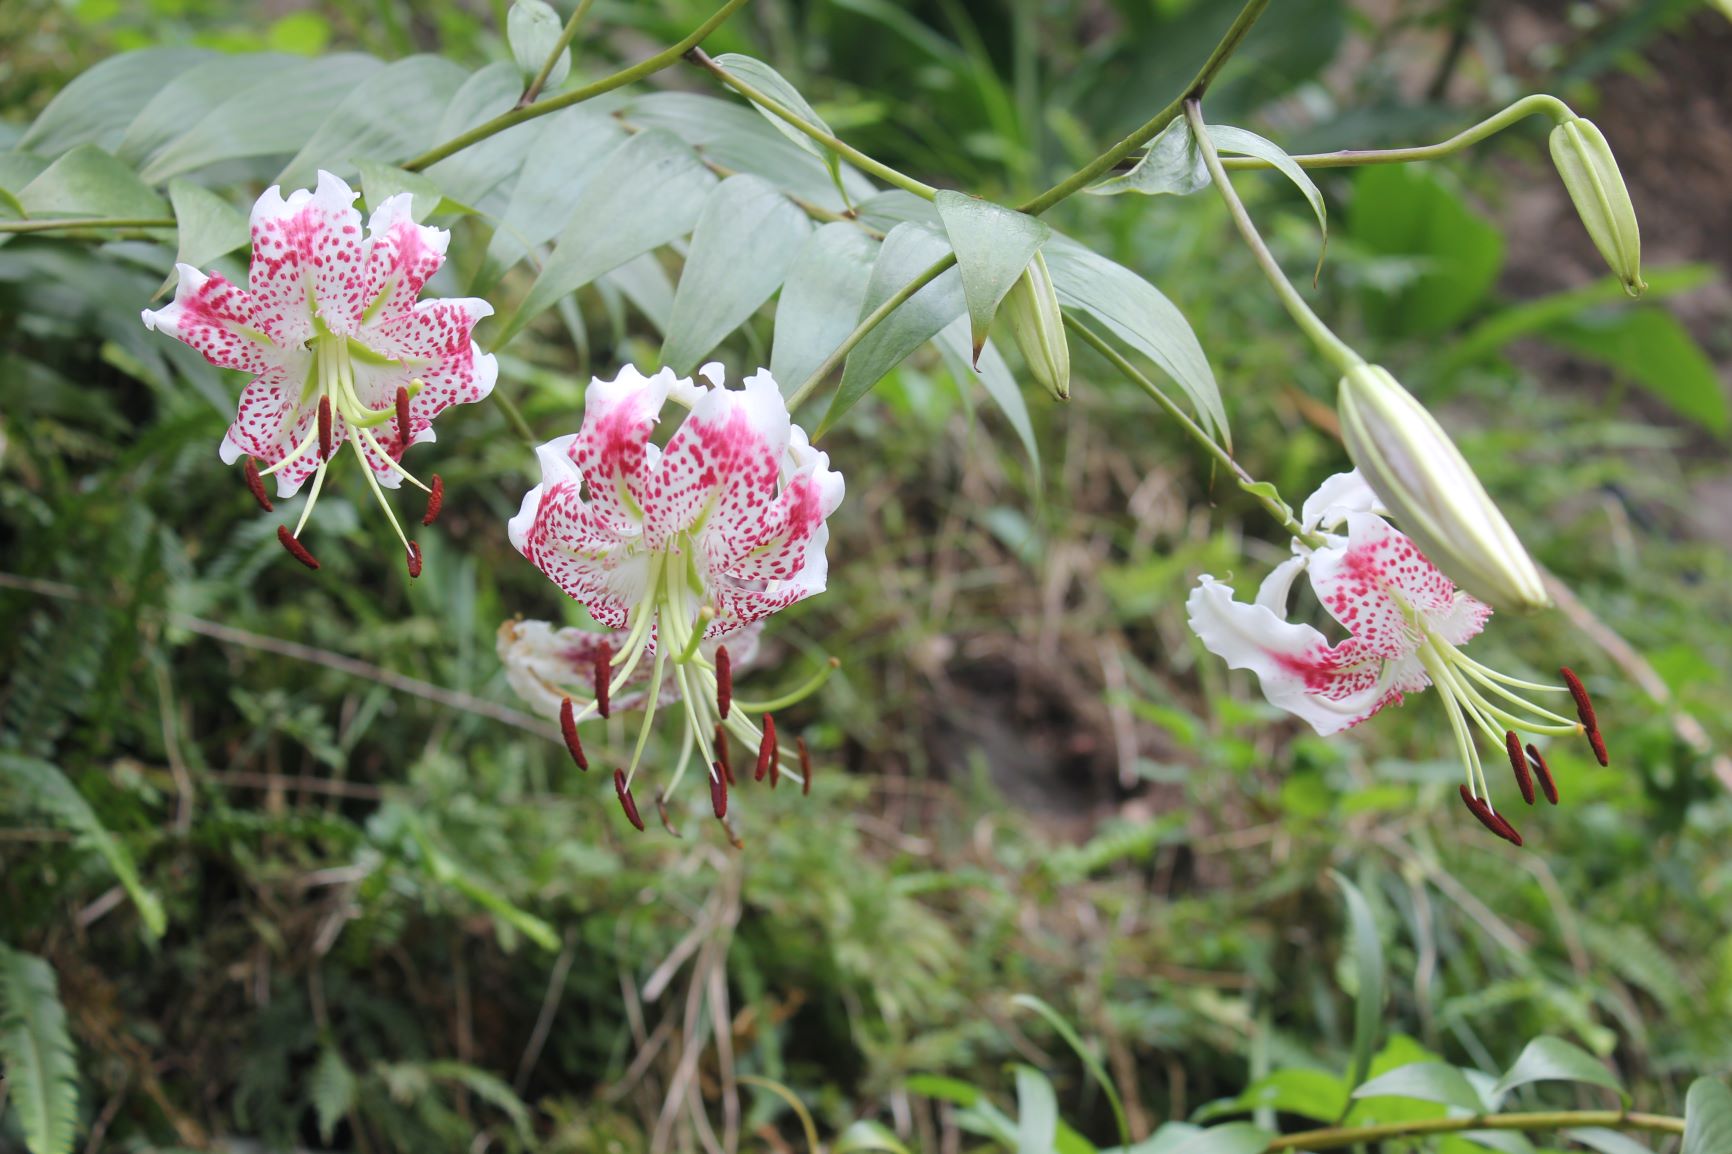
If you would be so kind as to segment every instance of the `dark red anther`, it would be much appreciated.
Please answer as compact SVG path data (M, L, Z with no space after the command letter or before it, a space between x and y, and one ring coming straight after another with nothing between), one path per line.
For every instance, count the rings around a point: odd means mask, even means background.
M423 558L421 550L417 542L410 541L408 547L407 562L409 574L412 579L417 578L421 575L423 567Z
M1574 672L1567 667L1562 667L1559 672L1574 700L1580 720L1586 731L1591 734L1597 732L1598 725L1591 701L1583 684Z
M1458 788L1462 799L1472 814L1487 828L1493 833L1519 847L1523 844L1521 836L1507 820L1493 811L1485 800L1473 796L1464 783Z
M763 720L763 732L760 744L754 776L754 781L762 781L774 761L777 743L773 716L766 714Z
M289 530L286 526L280 525L278 531L278 538L283 547L297 560L310 569L317 571L320 567L320 563L310 552Z
M1609 757L1603 736L1599 730L1595 728L1588 731L1587 736L1598 763L1603 767L1609 766Z
M1555 781L1546 762L1536 746L1529 744L1526 748L1528 757L1538 775L1540 787L1550 804L1554 805L1558 804L1559 794Z
M719 717L724 720L729 716L732 699L731 659L725 646L718 646L715 657L717 684L717 704Z
M248 455L243 466L243 474L247 487L258 504L265 512L273 512L273 505L268 497L255 459Z
M731 760L726 728L719 722L715 728L714 747L717 758L717 764L720 768L726 782L730 787L736 783L731 766Z
M710 777L710 791L713 811L718 819L724 819L727 813L728 795L726 780L722 773L722 768L719 762L714 767L715 771Z
M560 710L560 726L562 735L568 751L574 762L581 771L587 772L589 765L579 737L574 708L569 697L562 699Z
M620 803L629 821L641 832L646 828L640 815L634 798L627 784L624 770L616 768L614 776L614 782Z
M331 455L333 446L333 413L329 396L322 396L319 403L318 414L318 430L321 461L328 461Z
M682 836L679 831L672 823L669 815L665 796L662 790L658 788L655 795L655 803L659 819L665 831L675 838L681 838Z
M604 642L598 646L595 656L593 672L594 696L599 715L604 719L610 717L610 687L611 665L613 655L612 646Z
M803 779L802 784L802 795L808 795L810 791L812 778L812 763L804 736L797 736L797 746Z
M434 473L431 477L430 491L428 497L426 510L422 522L423 526L429 526L434 523L441 511L443 498L443 484L440 475Z
M1514 771L1517 782L1525 802L1531 806L1535 800L1535 793L1533 779L1519 739L1514 731L1506 731L1506 746L1510 762Z
M400 385L397 391L395 406L399 440L399 454L406 451L410 442L410 399L408 389Z

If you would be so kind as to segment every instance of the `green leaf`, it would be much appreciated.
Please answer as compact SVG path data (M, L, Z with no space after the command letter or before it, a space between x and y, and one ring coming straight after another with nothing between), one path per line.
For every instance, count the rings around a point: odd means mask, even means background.
M1304 170L1283 150L1272 142L1245 129L1223 125L1208 125L1207 130L1211 140L1221 152L1255 157L1271 164L1297 187L1311 206L1322 234L1322 250L1319 254L1317 268L1320 273L1328 241L1327 208L1320 189Z
M1111 330L1122 341L1152 361L1180 387L1192 403L1204 428L1230 448L1228 425L1219 390L1207 358L1184 316L1160 291L1136 273L1063 236L1055 235L1042 249L1061 304L1087 312Z
M438 185L426 175L411 172L378 161L364 160L358 163L363 201L369 211L374 211L391 197L403 193L411 194L411 217L417 223L423 223L439 209L444 199Z
M432 1079L458 1084L504 1113L510 1120L520 1140L527 1144L533 1136L532 1123L528 1107L506 1082L494 1074L465 1063L449 1060L436 1060L423 1063L422 1068Z
M436 843L417 819L409 824L409 831L420 852L423 863L433 880L454 890L526 936L546 950L557 950L560 946L559 937L552 927L542 919L520 908L476 877L474 871L460 865Z
M867 1154L874 1151L883 1154L912 1154L908 1147L903 1144L882 1124L872 1120L860 1119L850 1124L837 1140L832 1148L832 1154Z
M153 184L224 161L289 154L301 148L351 92L384 66L375 58L359 53L342 53L296 61L292 70L272 70L219 102L181 134L156 152L140 171L144 180Z
M545 0L515 0L507 14L507 39L517 66L525 78L532 78L539 73L558 43L563 29L563 23L557 11ZM544 90L551 91L563 83L570 71L571 61L569 48L564 47L544 83Z
M587 105L551 114L531 145L500 222L490 242L486 260L491 268L502 271L535 247L553 239L572 218L574 210L597 172L608 171L608 157L622 146L628 137L615 119Z
M1016 1065L1015 1072L1018 1107L1017 1140L1017 1154L1053 1154L1058 1124L1056 1097L1051 1083L1040 1071L1025 1065Z
M30 1154L69 1154L78 1128L78 1077L75 1050L67 1029L65 1011L59 996L55 972L46 960L0 945L0 1062L4 1068L11 1106Z
M57 159L17 193L19 202L29 215L50 217L71 216L150 218L167 216L168 204L124 163L93 145L81 145Z
M54 819L65 828L77 835L77 845L101 856L136 906L147 930L153 938L160 938L166 926L165 914L157 896L142 884L129 851L108 832L82 795L59 769L47 762L7 753L0 753L0 785L8 785L18 795L13 804L27 805Z
M1269 1131L1250 1123L1236 1122L1199 1130L1167 1146L1155 1147L1147 1154L1261 1154L1276 1136Z
M1362 299L1368 320L1382 334L1406 337L1434 336L1449 331L1481 305L1496 281L1503 263L1504 244L1499 230L1476 213L1438 177L1417 166L1388 166L1363 167L1356 175L1349 224L1352 234L1370 253L1416 259L1421 271L1411 282L1392 292L1385 286L1369 286Z
M842 381L820 426L820 433L830 427L889 371L964 312L965 302L957 269L949 268L893 311L855 346L845 362ZM885 238L870 278L861 311L861 321L951 251L942 234L914 223L897 226Z
M603 162L573 206L571 218L522 305L494 344L501 345L528 321L560 298L624 263L692 230L716 179L685 144L667 132L649 129L626 141Z
M356 1077L333 1046L325 1045L309 1076L308 1091L315 1113L321 1141L327 1145L331 1144L337 1124L356 1106L358 1085Z
M1446 1063L1424 1062L1400 1067L1376 1077L1357 1087L1350 1095L1355 1099L1385 1097L1405 1098L1456 1106L1476 1112L1486 1109L1486 1104L1460 1069Z
M822 225L808 237L785 279L776 310L770 370L785 392L799 387L847 337L861 315L873 267L880 245L857 227L844 221Z
M178 229L177 263L204 269L213 260L249 243L250 228L247 216L222 197L201 186L179 179L170 182L168 191Z
M755 58L742 54L728 53L715 57L715 62L778 103L814 128L828 135L834 135L829 127L794 87L771 66ZM754 108L779 132L798 147L822 162L830 173L839 193L846 199L847 194L841 180L839 156L778 116L755 104Z
M160 88L211 54L207 50L174 46L129 53L105 59L77 77L56 95L18 142L16 148L53 156L82 144L117 144L124 129Z
M1679 1154L1725 1154L1732 1149L1732 1092L1721 1079L1704 1077L1693 1081L1687 1093L1685 1107L1685 1132Z
M988 342L977 356L973 351L965 318L959 317L939 333L934 340L960 385L972 378L978 379L994 403L1004 414L1021 441L1037 474L1040 467L1038 447L1025 399L1015 377L993 343Z
M28 152L0 153L0 189L6 192L15 205L16 193L27 185L49 166L49 159ZM18 209L22 216L22 206Z
M1268 1109L1301 1116L1324 1122L1332 1122L1343 1116L1348 1104L1347 1090L1341 1078L1326 1071L1302 1068L1276 1070L1250 1086L1235 1100L1234 1105L1241 1110Z
M964 1107L973 1107L982 1097L981 1091L973 1085L958 1079L940 1075L920 1074L911 1076L905 1082L906 1089L918 1095Z
M1558 323L1541 331L1545 339L1598 361L1640 384L1683 416L1722 436L1732 427L1732 417L1714 364L1689 332L1671 313L1655 308L1625 309Z
M1116 195L1127 193L1186 195L1210 186L1210 177L1201 152L1186 120L1182 116L1172 121L1151 143L1144 155L1128 172L1102 180L1084 190L1093 195Z
M644 254L604 275L602 280L616 288L645 314L659 332L666 334L669 330L675 292L675 288L654 252Z
M1653 1154L1652 1149L1619 1131L1602 1128L1575 1128L1561 1131L1562 1136L1602 1154Z
M469 76L462 67L438 55L417 55L393 62L364 79L320 125L276 179L285 187L311 186L319 169L349 169L362 158L391 162L407 159L437 143L433 117L410 114L414 110L444 108Z
M202 117L243 91L272 82L293 83L293 77L306 67L304 58L272 53L216 54L175 75L141 107L134 106L132 118L114 151L118 157L138 166L197 124Z
M1352 947L1357 986L1352 1067L1346 1084L1356 1089L1365 1080L1377 1041L1384 998L1385 969L1380 939L1371 909L1359 889L1342 874L1332 871L1331 875L1342 890L1352 932Z
M709 196L695 227L687 260L676 291L667 337L662 350L662 363L684 377L729 334L747 320L781 286L811 229L809 218L779 190L759 177L741 174L722 181Z
M1529 1042L1515 1062L1497 1083L1492 1093L1500 1097L1516 1087L1540 1081L1557 1080L1588 1083L1612 1089L1628 1100L1618 1079L1596 1058L1570 1043L1554 1037L1540 1037Z
M1054 1008L1042 999L1030 994L1017 994L1010 999L1012 1005L1031 1010L1038 1014L1058 1033L1077 1056L1106 1097L1113 1111L1121 1145L1129 1142L1128 1122L1115 1084L1109 1077L1092 1049L1086 1046L1069 1022Z
M453 202L481 208L484 200L502 184L518 174L533 142L548 123L524 122L486 138L428 167L425 172ZM438 142L449 140L513 108L521 92L522 82L514 64L498 60L469 76L447 105L432 138Z
M977 360L998 306L1051 233L1050 226L1035 218L965 194L944 189L934 199L959 268L970 320L972 348Z

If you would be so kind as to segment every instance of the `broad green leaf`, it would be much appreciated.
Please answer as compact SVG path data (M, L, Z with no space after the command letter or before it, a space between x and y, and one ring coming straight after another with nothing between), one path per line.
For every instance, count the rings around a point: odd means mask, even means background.
M0 945L0 1063L4 1069L10 1105L30 1154L70 1154L79 1125L78 1107L79 1083L75 1049L67 1028L65 1011L59 995L56 974L47 960Z
M1249 1123L1235 1122L1199 1130L1168 1146L1155 1148L1159 1154L1261 1154L1275 1137L1270 1131Z
M1245 129L1223 125L1207 125L1208 135L1219 151L1253 157L1270 163L1299 189L1311 206L1322 234L1322 244L1317 267L1320 272L1328 242L1327 208L1320 189L1304 170L1283 150L1272 142Z
M1184 316L1158 289L1134 272L1061 235L1055 235L1042 249L1061 304L1086 312L1108 327L1119 339L1154 362L1188 396L1204 428L1230 447L1231 442L1225 411L1209 362Z
M990 202L945 189L937 194L935 203L958 263L970 320L972 350L977 360L998 306L1051 233L1050 227L1040 220Z
M369 212L375 211L390 198L401 193L408 193L411 197L411 218L421 224L438 210L444 198L437 184L429 177L380 162L363 160L358 165L363 203Z
M233 93L152 156L140 173L152 185L223 161L291 154L300 149L353 90L384 66L376 58L360 53L342 53L297 61L292 71L276 72Z
M1500 1129L1465 1130L1459 1133L1459 1139L1477 1146L1498 1151L1502 1154L1535 1154L1535 1149L1529 1139L1523 1134L1517 1131Z
M602 281L614 286L651 321L657 330L665 335L668 331L673 308L675 288L654 252L644 254L604 275Z
M826 430L888 372L964 312L965 304L957 270L953 267L936 277L893 311L855 346L845 361L842 382L820 426L819 434ZM920 225L906 224L893 229L886 237L872 271L859 320L864 319L951 251L942 234Z
M1016 1154L1053 1154L1058 1124L1056 1097L1051 1082L1039 1070L1020 1064L1015 1069L1018 1114Z
M809 236L788 273L777 305L770 369L785 393L798 388L849 335L861 313L879 244L856 227L843 221L822 225Z
M1044 1000L1029 994L1019 994L1012 997L1012 1005L1032 1010L1039 1015L1061 1036L1083 1064L1090 1075L1106 1097L1113 1111L1121 1143L1129 1143L1129 1129L1122 1103L1115 1084L1109 1077L1093 1050L1085 1045L1075 1030L1061 1014Z
M899 1141L889 1129L875 1121L860 1119L849 1125L831 1148L833 1154L912 1154L908 1147Z
M771 66L755 58L743 54L727 53L716 57L715 62L746 83L777 102L809 125L826 134L834 135L829 127L817 114L793 85ZM841 182L840 159L835 153L778 116L754 103L754 107L781 133L797 146L823 163L842 194L846 197L846 191Z
M1569 350L1596 359L1643 386L1683 416L1722 436L1732 429L1732 418L1716 367L1686 328L1671 313L1655 308L1621 309L1555 324L1543 330L1541 336Z
M176 262L204 270L214 259L249 244L250 228L248 217L226 199L199 185L179 179L170 182L168 190L178 231Z
M558 43L564 25L557 11L545 0L514 0L507 15L507 39L517 66L526 79L538 75ZM569 47L560 49L559 57L544 82L544 91L550 91L561 85L569 74L571 63Z
M56 95L18 142L17 148L51 156L83 144L116 145L127 125L164 85L211 54L207 50L181 47L151 49L123 54L100 62L74 79Z
M1323 1070L1300 1068L1276 1070L1259 1080L1239 1095L1234 1104L1239 1110L1268 1109L1332 1123L1342 1116L1348 1104L1347 1090L1340 1077Z
M1384 960L1378 930L1369 905L1357 887L1339 872L1332 872L1332 876L1343 892L1352 933L1352 950L1357 986L1352 1066L1348 1078L1348 1085L1357 1088L1365 1079L1370 1066L1381 1020L1385 981Z
M546 125L532 121L518 124L459 151L427 168L424 173L435 181L448 198L461 204L496 213L504 206L486 204L488 196L521 170L533 142ZM513 64L498 60L470 75L447 104L432 139L437 143L445 142L513 108L523 85Z
M143 218L167 217L170 206L125 164L93 145L81 145L57 159L17 193L19 202L31 217L81 216Z
M487 265L501 272L536 247L555 237L573 218L573 211L594 176L605 168L608 157L622 146L628 137L615 119L586 104L553 114L539 127L487 252Z
M553 302L633 258L682 236L692 229L716 180L687 146L669 133L650 129L635 136L609 155L578 197L569 221L523 303L495 344L501 344Z
M1439 335L1452 329L1483 303L1496 281L1503 263L1504 245L1499 230L1472 210L1442 179L1419 166L1366 166L1356 174L1349 223L1351 235L1373 254L1415 259L1421 270L1412 282L1394 291L1378 285L1362 295L1367 318L1378 331L1388 335L1415 338Z
M1687 1093L1685 1107L1686 1128L1679 1154L1724 1154L1732 1149L1732 1092L1721 1079L1703 1077L1693 1082Z
M1039 452L1025 398L1007 364L995 346L989 341L978 356L974 354L966 319L959 317L939 333L934 340L961 385L972 377L978 379L998 408L1003 412L1021 441L1037 474L1040 467Z
M332 1141L337 1125L356 1105L358 1081L335 1047L327 1045L321 1048L320 1054L309 1075L308 1096L314 1108L321 1141L328 1146Z
M1203 1131L1202 1127L1186 1122L1167 1122L1162 1124L1147 1138L1133 1146L1111 1148L1101 1151L1101 1154L1172 1154L1182 1144Z
M906 1088L917 1095L965 1107L971 1107L981 1100L982 1094L976 1086L958 1079L942 1075L920 1074L911 1076L905 1082Z
M1561 1135L1601 1154L1653 1154L1652 1148L1619 1131L1602 1128L1574 1128L1561 1131Z
M1083 190L1094 195L1116 195L1131 192L1153 195L1162 194L1187 195L1209 186L1210 176L1202 155L1187 121L1182 116L1172 121L1151 143L1144 155L1128 172L1102 180Z
M305 67L305 59L282 54L253 53L236 55L216 54L175 75L135 112L115 150L116 155L131 164L146 164L152 155L183 134L207 114L241 92L277 79L292 83L292 77Z
M1460 1107L1476 1112L1487 1108L1478 1092L1458 1068L1442 1062L1426 1062L1404 1066L1370 1079L1353 1091L1352 1097L1356 1099L1383 1097L1407 1098Z
M1617 1078L1596 1058L1570 1043L1554 1037L1540 1037L1529 1042L1515 1062L1496 1084L1494 1094L1500 1096L1517 1087L1535 1082L1557 1080L1588 1083L1608 1088L1624 1095L1623 1088Z
M743 174L725 179L710 195L697 222L685 266L678 285L661 362L683 377L780 288L811 228L808 217L775 187L758 177Z
M5 191L16 203L16 194L50 165L48 158L25 152L0 153L0 190Z
M395 61L364 79L323 122L276 179L286 187L311 186L319 169L348 170L362 158L388 162L406 160L437 143L434 119L414 114L417 109L445 108L468 77L467 71L450 60L435 55L418 55Z
M942 229L942 221L933 202L924 199L902 189L892 189L877 194L860 202L857 207L858 219L868 226L886 232L901 223L919 223Z

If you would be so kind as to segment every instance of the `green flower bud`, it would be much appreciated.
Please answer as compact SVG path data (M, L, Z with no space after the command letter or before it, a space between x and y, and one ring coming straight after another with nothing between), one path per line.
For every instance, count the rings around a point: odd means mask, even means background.
M1641 295L1647 287L1640 274L1640 240L1637 220L1631 199L1614 157L1601 131L1589 120L1577 117L1556 125L1549 139L1552 158L1578 213L1599 252L1632 298Z
M1451 439L1426 409L1383 368L1362 363L1348 372L1339 385L1338 412L1347 452L1382 503L1430 560L1469 592L1497 608L1536 609L1551 604L1532 559Z
M1068 400L1070 395L1070 360L1059 302L1043 256L1037 251L1024 272L1010 289L1000 308L1008 321L1011 333L1032 375L1058 400Z

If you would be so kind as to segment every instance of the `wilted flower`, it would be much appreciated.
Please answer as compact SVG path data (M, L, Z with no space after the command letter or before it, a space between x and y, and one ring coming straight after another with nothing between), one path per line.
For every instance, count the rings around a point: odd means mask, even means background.
M1640 274L1640 237L1634 207L1618 166L1601 130L1586 118L1574 117L1557 124L1549 138L1551 156L1576 209L1598 251L1632 298L1642 296L1647 287Z
M311 476L313 490L293 532L281 526L278 536L291 553L314 569L319 563L298 539L315 504L333 454L347 443L367 466L365 475L404 547L412 575L420 574L420 549L406 537L381 489L407 480L430 493L425 524L436 516L442 493L439 477L424 485L399 463L409 445L436 438L430 423L447 405L476 402L489 395L497 374L495 358L481 353L471 337L475 323L493 312L487 302L474 298L416 300L422 286L443 264L449 233L413 222L407 192L375 205L364 234L355 194L343 180L321 170L316 190L295 190L285 199L274 185L258 199L252 213L252 255L247 289L182 264L175 299L163 309L143 312L144 324L190 344L215 365L253 373L220 450L225 463L244 458L247 484L262 507L272 509L260 478L274 475L278 498L291 498Z
M1519 735L1585 734L1602 766L1607 754L1587 694L1573 673L1562 669L1563 687L1530 682L1490 669L1461 651L1493 614L1490 607L1456 587L1413 542L1379 516L1377 497L1357 472L1333 476L1306 502L1301 519L1307 532L1321 533L1322 545L1314 548L1296 539L1293 556L1266 577L1253 604L1235 601L1232 588L1205 574L1188 599L1189 623L1206 647L1236 669L1253 670L1269 703L1306 720L1319 735L1330 735L1360 723L1408 695L1433 686L1443 698L1468 780L1460 792L1469 809L1494 832L1519 845L1521 836L1492 807L1473 731L1477 729L1507 752L1525 800L1533 804L1535 772L1549 801L1557 803L1556 785L1536 745L1523 746ZM1351 636L1334 645L1315 627L1285 620L1291 587L1301 571L1307 572L1318 601ZM1575 722L1529 701L1517 692L1571 694L1578 708Z
M1538 571L1521 542L1448 435L1426 409L1382 367L1360 363L1340 381L1338 405L1342 436L1349 455L1384 505L1433 562L1472 593L1500 608L1533 609L1551 604Z
M1060 305L1044 258L1039 251L1006 295L1001 307L1013 337L1031 373L1057 400L1068 400L1070 395L1070 358Z
M663 370L647 378L628 365L614 381L591 380L581 431L539 447L543 482L529 492L509 527L512 544L615 634L594 642L588 694L563 694L562 719L577 759L576 724L591 713L608 714L614 697L632 686L645 657L651 658L641 730L630 766L615 774L622 805L641 828L630 790L668 675L687 716L687 734L709 767L718 817L725 813L726 746L711 743L719 726L759 752L759 772L781 772L773 722L766 716L762 732L746 715L781 708L818 687L829 667L794 695L758 706L732 700L730 647L747 627L826 586L827 518L843 498L844 480L791 420L776 383L766 371L747 378L739 391L725 388L719 363L701 368L707 387ZM669 398L691 410L662 448L650 437Z

